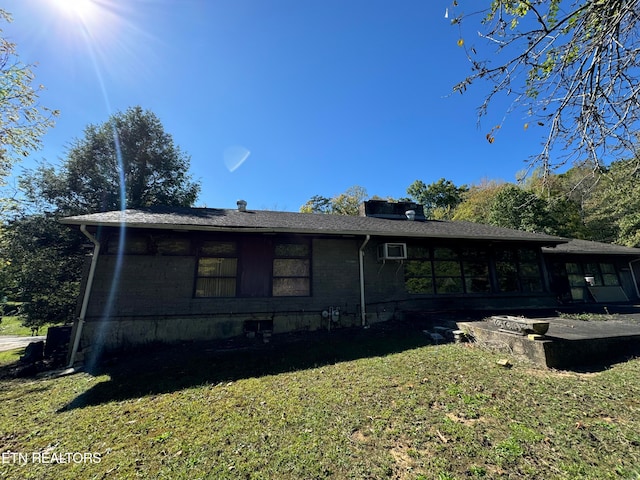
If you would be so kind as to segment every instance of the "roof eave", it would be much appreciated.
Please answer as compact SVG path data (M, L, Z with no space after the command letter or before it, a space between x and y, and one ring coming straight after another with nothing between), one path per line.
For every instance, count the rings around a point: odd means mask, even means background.
M231 233L260 233L275 234L279 233L290 234L317 235L346 236L361 236L370 235L380 237L415 238L434 238L497 241L522 242L537 243L549 246L553 246L566 243L568 239L548 239L544 238L536 239L531 238L509 237L505 236L501 237L470 235L456 235L428 234L416 232L396 232L349 230L336 230L262 227L220 226L215 226L183 224L157 223L125 222L126 228L149 229L180 231L222 232ZM72 218L60 219L63 224L79 226L84 225L96 227L103 227L118 228L122 226L123 222L89 222Z
M596 255L619 256L623 257L626 256L634 257L632 256L640 256L640 252L630 252L610 251L606 250L598 251L572 250L556 250L553 248L545 248L544 253L552 255Z

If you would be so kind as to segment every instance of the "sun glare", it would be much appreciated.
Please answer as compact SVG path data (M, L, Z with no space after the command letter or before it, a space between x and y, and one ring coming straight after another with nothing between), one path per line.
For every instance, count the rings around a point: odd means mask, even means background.
M47 7L46 18L51 31L47 38L55 38L64 54L64 61L69 63L74 69L83 70L88 66L93 67L106 99L106 76L120 83L132 80L131 70L135 69L138 78L144 73L150 73L149 67L159 49L160 39L149 34L143 27L146 15L157 3L145 0L33 0L44 3Z
M96 7L97 7L93 0L51 0L57 9L58 9L64 14L71 17L78 17L83 20L85 20L95 13Z

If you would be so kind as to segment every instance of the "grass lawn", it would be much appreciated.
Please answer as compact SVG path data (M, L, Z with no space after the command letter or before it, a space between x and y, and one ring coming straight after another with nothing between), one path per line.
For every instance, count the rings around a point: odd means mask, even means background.
M17 316L2 316L0 323L0 335L9 335L28 336L32 335L31 327L26 327L22 325L22 318ZM44 329L40 328L41 332L46 330L45 326Z
M22 326L22 319L17 316L2 316L0 323L0 335L32 336L31 328ZM25 348L20 348L12 350L0 352L0 367L8 365L17 362L24 353Z
M509 358L514 367L506 369L496 363L506 355L465 344L429 345L419 332L381 332L375 330L314 335L305 342L273 343L263 348L221 352L204 347L147 352L109 362L93 374L79 373L60 378L6 379L0 383L0 449L2 453L1 478L184 478L309 479L328 478L467 479L471 478L614 479L640 478L640 358L589 373L549 371ZM83 453L97 453L80 462ZM50 463L56 458L67 463ZM12 458L10 452L25 456Z
M25 349L23 348L16 349L5 351L0 352L0 367L12 364L18 361L20 357L24 354Z

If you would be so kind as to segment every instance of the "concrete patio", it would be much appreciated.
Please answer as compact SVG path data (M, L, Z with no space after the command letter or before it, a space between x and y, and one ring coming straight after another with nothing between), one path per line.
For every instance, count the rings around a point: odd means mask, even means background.
M523 356L537 364L552 368L566 369L611 364L631 356L640 355L640 325L633 320L588 321L559 317L536 318L535 321L549 321L549 329L545 335L522 335L501 330L489 317L483 321L465 322L458 322L458 328L475 342L506 350L518 356Z

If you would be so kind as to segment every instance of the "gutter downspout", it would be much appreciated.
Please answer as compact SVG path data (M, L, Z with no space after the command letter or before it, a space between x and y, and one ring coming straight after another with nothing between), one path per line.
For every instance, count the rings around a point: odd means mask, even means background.
M365 290L364 267L364 248L368 243L371 235L367 234L364 241L359 249L359 265L360 287L361 314L361 322L363 327L367 327L366 320Z
M76 330L73 340L73 345L69 359L69 363L67 368L72 368L74 364L76 355L79 347L83 326L84 325L90 296L100 249L100 242L92 234L87 231L85 223L80 226L80 231L94 244L94 248L90 268L84 293L83 300Z
M638 285L638 281L634 272L633 263L638 261L639 263L640 259L635 259L637 260L633 260L629 261L629 265L631 274L633 280L636 293L638 297L639 299L640 297L640 293Z

